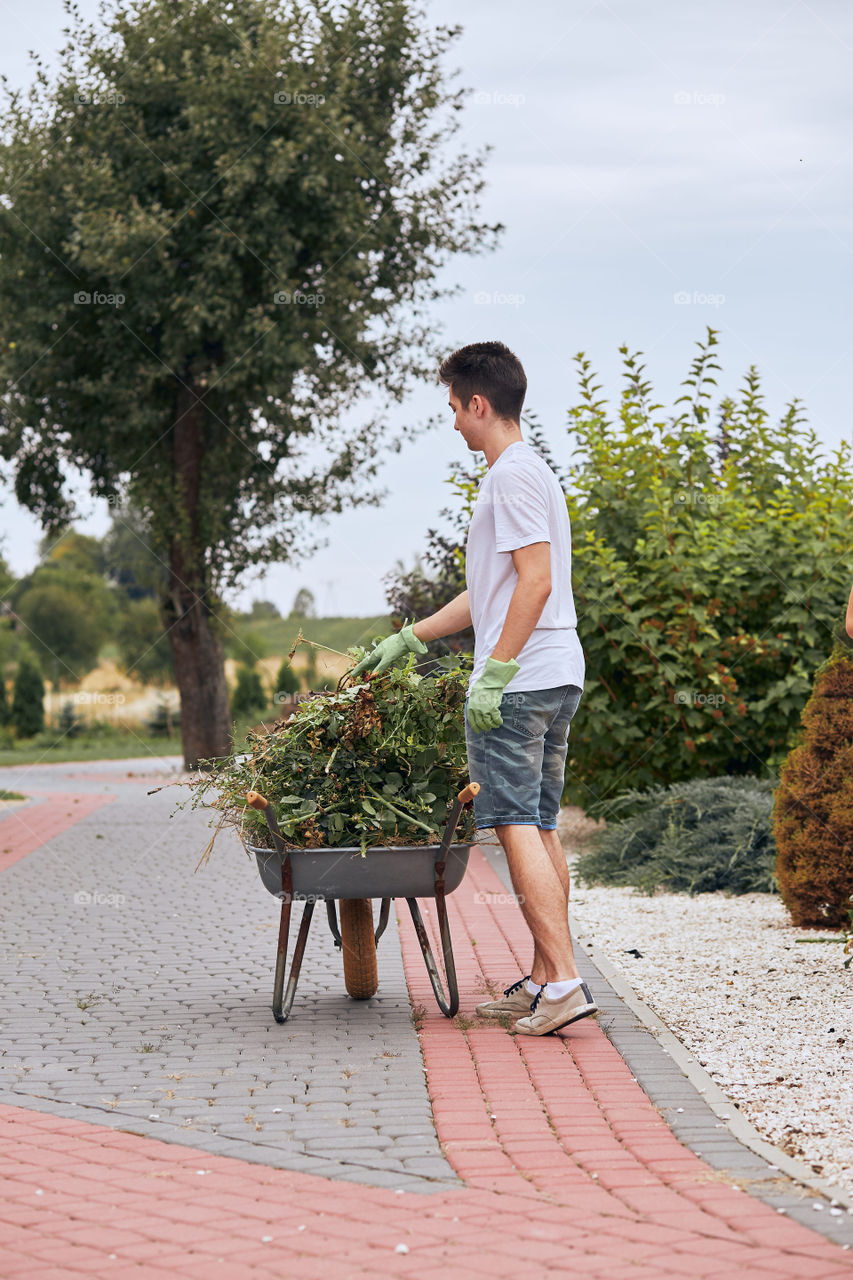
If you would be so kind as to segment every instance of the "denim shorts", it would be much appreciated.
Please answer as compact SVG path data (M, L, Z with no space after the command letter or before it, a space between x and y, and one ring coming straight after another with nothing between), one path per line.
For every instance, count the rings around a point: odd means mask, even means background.
M470 781L479 783L480 790L473 803L477 829L506 824L534 825L547 830L555 830L564 782L570 724L584 692L576 685L568 684L550 689L504 693L500 704L501 726L481 732L473 731L467 720L467 697L465 703L465 727Z

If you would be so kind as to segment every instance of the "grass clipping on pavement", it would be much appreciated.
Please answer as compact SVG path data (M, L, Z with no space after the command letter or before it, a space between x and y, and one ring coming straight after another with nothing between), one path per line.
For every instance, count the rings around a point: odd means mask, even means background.
M436 673L422 676L415 671L415 654L378 676L371 673L352 685L304 700L288 718L247 734L247 752L201 763L206 772L187 784L193 788L191 808L206 804L220 811L219 823L198 865L206 862L220 829L234 827L245 845L275 847L264 815L246 804L246 792L256 790L270 802L284 839L292 848L359 847L436 844L443 834L452 800L468 781L463 708L471 666L454 657L440 659ZM472 844L477 836L472 809L463 809L453 840Z

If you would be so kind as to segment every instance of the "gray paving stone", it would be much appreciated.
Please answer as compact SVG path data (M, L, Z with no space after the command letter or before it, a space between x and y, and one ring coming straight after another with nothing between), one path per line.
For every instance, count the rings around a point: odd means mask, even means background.
M408 1157L403 1161L405 1169L409 1172L430 1176L443 1177L446 1164L443 1158L427 1157Z
M334 1175L384 1186L397 1140L409 1159L413 1142L451 1185L457 1181L438 1148L395 928L390 925L379 946L380 990L369 1002L350 1001L344 989L340 955L333 946L324 913L316 912L291 1019L278 1027L270 1010L279 909L231 831L220 834L209 867L194 872L199 853L210 839L208 812L170 812L184 793L168 788L148 797L145 785L126 781L127 762L97 764L98 773L115 768L115 784L87 778L85 765L4 770L4 782L90 793L109 791L118 797L108 809L89 816L4 872L0 922L0 962L11 980L4 985L4 1056L0 1065L0 1098L18 1105L141 1132L208 1150L285 1168L327 1167ZM74 903L66 888L69 867L79 888L125 895L122 907ZM400 1174L408 1187L432 1192L436 1175ZM327 1144L322 1156L305 1157L304 1137ZM399 1128L402 1116L410 1127L398 1134L383 1127ZM300 911L290 929L293 946ZM94 999L83 1011L77 1000Z
M383 1122L382 1127L382 1132L397 1140L411 1138L421 1139L431 1129L421 1125L410 1122L393 1123Z
M383 1152L394 1151L395 1145L393 1139L385 1137L374 1130L355 1132L349 1129L346 1133L346 1156L351 1159L353 1151L368 1148L376 1152ZM311 1152L320 1152L341 1154L342 1143L338 1134L320 1137L308 1138L304 1140L305 1150Z

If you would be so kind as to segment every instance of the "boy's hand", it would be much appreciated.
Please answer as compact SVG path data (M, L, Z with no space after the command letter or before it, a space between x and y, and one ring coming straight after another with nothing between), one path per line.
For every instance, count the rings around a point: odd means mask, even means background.
M381 674L395 661L411 652L422 654L427 652L427 645L413 635L413 623L396 633L380 641L373 650L352 669L349 676L354 679L362 670L373 670L376 675Z
M519 664L513 658L503 663L490 657L486 661L483 672L474 684L468 697L467 710L467 722L476 733L499 727L502 723L502 717L499 709L505 686L521 669Z

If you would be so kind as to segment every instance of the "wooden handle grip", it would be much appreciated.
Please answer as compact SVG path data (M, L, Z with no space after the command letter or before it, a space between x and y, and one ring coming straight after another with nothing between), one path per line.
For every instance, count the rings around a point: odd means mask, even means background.
M268 806L268 801L263 795L256 791L251 790L246 793L247 803L252 807L259 810L265 810Z
M458 793L457 799L463 804L469 803L480 791L480 784L476 783L470 783Z

